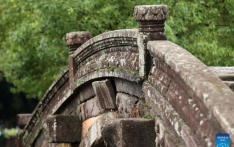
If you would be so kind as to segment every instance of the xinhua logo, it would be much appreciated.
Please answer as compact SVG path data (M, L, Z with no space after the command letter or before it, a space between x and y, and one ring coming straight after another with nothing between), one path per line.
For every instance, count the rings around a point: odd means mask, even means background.
M216 147L229 147L230 146L230 142L229 139L230 141L229 135L230 134L216 134Z

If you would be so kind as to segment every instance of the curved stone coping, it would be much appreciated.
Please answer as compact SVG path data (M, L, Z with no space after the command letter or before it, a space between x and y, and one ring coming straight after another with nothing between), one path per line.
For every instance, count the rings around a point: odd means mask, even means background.
M166 62L175 73L177 73L184 83L188 85L193 91L203 102L208 109L217 120L225 132L229 133L232 141L234 141L234 106L233 108L234 100L234 93L205 65L199 60L190 53L181 47L169 41L151 41L147 43L147 47L150 52L151 56L158 58Z
M37 120L38 114L42 113L38 111L42 111L44 110L46 106L54 95L64 83L68 80L69 76L69 70L68 65L60 74L56 79L51 85L47 91L34 110L32 114L32 116L29 121L27 125L25 126L24 131L28 129L30 125L35 125L35 121Z
M95 43L96 42L97 42L110 38L116 38L120 37L131 38L137 38L138 34L138 29L125 29L121 30L117 30L103 33L90 39L87 41L82 45L74 52L72 56L73 56L74 59L75 57L89 46Z
M119 68L109 69L106 68L102 69L98 70L100 71L95 71L87 74L74 81L73 86L72 84L72 89L74 90L78 88L85 83L91 80L100 78L109 77L114 77L128 80L134 82L140 83L142 80L139 75L139 73L136 74L136 73L124 69L117 69Z

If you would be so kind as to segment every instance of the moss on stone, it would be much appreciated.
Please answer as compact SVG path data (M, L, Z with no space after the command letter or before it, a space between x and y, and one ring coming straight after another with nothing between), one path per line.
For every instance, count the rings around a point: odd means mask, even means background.
M139 73L139 71L134 70L123 67L118 67L114 66L114 67L109 66L105 68L112 70L110 71L114 71L114 69L126 70L130 72L133 72L134 74L135 75Z
M150 115L144 115L139 117L140 118L144 118L154 120L156 119Z
M149 109L151 109L150 105L149 107L145 102L144 105L144 106Z

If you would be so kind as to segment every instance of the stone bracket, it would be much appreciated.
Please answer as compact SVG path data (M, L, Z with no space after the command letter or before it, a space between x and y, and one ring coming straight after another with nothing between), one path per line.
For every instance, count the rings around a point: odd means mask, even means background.
M46 119L43 125L44 134L46 138L47 142L54 143L69 143L80 142L81 140L82 123L79 118L78 116L60 115L55 115Z

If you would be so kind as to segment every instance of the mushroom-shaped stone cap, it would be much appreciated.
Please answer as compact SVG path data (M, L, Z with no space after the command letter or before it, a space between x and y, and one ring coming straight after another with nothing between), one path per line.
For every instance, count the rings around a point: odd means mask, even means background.
M168 8L167 5L141 5L139 6L135 6L134 10L135 12L135 20L138 21L165 21L167 18L167 12Z
M77 31L79 32L75 32L67 33L66 35L67 45L70 49L71 46L76 46L78 47L88 40L92 37L90 32L82 31Z

